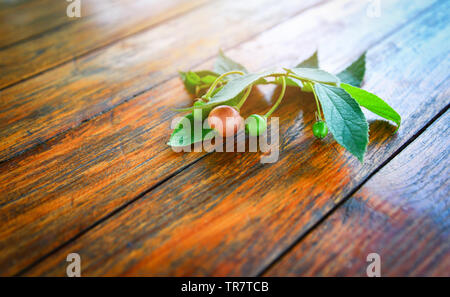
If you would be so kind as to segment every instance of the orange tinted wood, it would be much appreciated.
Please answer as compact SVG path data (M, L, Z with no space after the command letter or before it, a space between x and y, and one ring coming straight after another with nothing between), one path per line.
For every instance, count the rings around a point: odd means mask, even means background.
M38 0L36 1L8 2L0 4L0 48L7 46L44 32L50 29L63 24L66 24L74 20L66 16L66 12L67 2L63 1L45 0Z
M44 8L52 7L49 11L50 15L40 17L38 21L49 23L47 19L63 19L71 24L66 26L60 26L51 31L45 32L37 37L0 50L1 63L0 74L0 89L18 82L80 56L95 49L109 44L178 15L182 14L198 6L207 2L207 0L195 0L191 1L175 0L162 1L156 0L115 0L103 1L88 0L82 1L82 17L72 19L66 16L66 7L69 2L61 1L54 7L48 3L43 4ZM10 23L22 17L20 13L15 11L9 14ZM15 35L14 24L5 28L7 35Z
M72 133L56 137L22 156L1 164L0 203L4 229L1 234L0 273L13 274L93 224L97 220L173 174L178 170L198 159L198 154L186 155L174 154L166 144L170 130L170 119L175 113L170 109L178 105L191 105L193 100L187 95L178 77L135 98L123 98L123 93L132 92L128 85L107 85L100 79L93 84L91 75L83 82L110 94L118 91L116 100L130 101L86 123ZM257 25L257 19L269 16L279 20L288 12L281 11L278 3L271 13L264 10L254 11L248 22L255 22L255 27L245 33L233 34L240 30L232 25L220 32L227 37L226 43L239 42L257 29L261 30L271 22ZM51 111L67 104L73 107L75 103L80 113L91 103L93 98L83 98L83 102L75 102L68 96L66 102L61 102L65 88L61 91L56 86L46 93L53 97L46 107ZM174 68L178 65L169 65L173 72L155 73L150 77L149 85L155 84L154 80L175 76ZM124 74L117 70L115 74L103 69L101 77L125 80ZM173 20L179 25L171 30L177 31L191 21L197 24L196 14L182 21ZM85 92L92 92L77 84L86 77L79 75L70 87ZM135 77L134 81L130 80L136 89L143 88L138 82L149 77ZM207 51L217 50L209 45L191 44ZM167 57L168 53L161 50L156 57L146 52L153 59ZM138 65L138 60L133 67L140 74L140 68L151 67L146 64ZM214 21L232 23L234 19L218 17ZM50 117L41 125L53 125L57 119ZM180 55L177 59L188 64L190 57ZM162 63L171 63L168 60L153 61L152 68ZM34 108L39 108L37 102L28 101ZM107 106L103 104L95 107L104 110ZM203 59L198 52L192 58ZM71 114L72 110L61 110L67 114ZM71 81L69 70L66 79ZM197 38L209 38L200 34ZM164 38L174 38L163 34ZM170 45L162 44L163 49ZM96 94L104 97L109 94ZM92 63L88 58L86 64ZM61 115L60 121L66 119Z
M346 195L445 106L444 96L436 96L447 87L444 82L448 67L439 62L448 53L437 45L444 41L448 24L442 5L435 7L391 37L379 43L368 55L368 73L365 87L383 97L401 113L405 123L397 136L390 136L395 128L384 122L374 121L371 126L371 143L365 165L361 165L328 137L324 142L314 140L311 131L314 115L314 103L312 97L291 90L285 101L275 115L281 115L282 151L278 163L264 165L260 163L260 154L211 154L150 192L117 215L110 218L39 264L28 272L32 275L61 275L65 273L65 257L69 251L78 251L83 259L84 275L249 275L258 273ZM314 15L321 9L336 11L336 4L319 8L289 22L293 26L281 25L251 42L260 45L262 65L272 57L261 50L271 43L272 39L279 28L302 28L307 32L312 32L310 14ZM256 60L254 52L247 51L248 43L231 52L232 56L244 57L241 61ZM429 66L434 71L433 80L425 80L421 91L416 88ZM349 47L339 52L346 57L354 50L353 58L365 49ZM429 25L437 21L439 26L430 26L424 38L417 38L419 34L417 28ZM356 36L360 30L351 22L343 34ZM404 59L411 61L410 69L404 67ZM329 37L325 27L322 37L324 41ZM295 40L300 44L308 43L300 38ZM417 53L428 53L418 60ZM277 183L268 183L269 177ZM331 63L324 57L325 65ZM385 87L388 80L392 87ZM422 92L428 92L429 96L423 96ZM261 98L253 97L253 103ZM253 108L245 114L257 111Z
M0 160L7 159L55 136L101 113L105 112L147 90L177 75L179 69L188 69L216 54L219 47L227 48L235 45L294 15L309 6L320 1L316 0L301 1L253 0L246 2L246 8L242 9L241 3L234 1L221 1L212 3L146 31L123 40L109 47L78 59L7 89L3 90L0 94ZM87 44L91 42L88 35L77 36L77 43ZM110 31L111 24L105 22L98 26ZM65 55L60 47L54 47L56 55ZM102 33L90 29L86 34ZM7 61L16 61L12 55ZM65 37L72 39L75 35L71 34ZM53 46L55 39L47 42ZM227 12L223 14L216 14L220 11Z
M320 225L316 228L265 274L267 276L367 276L366 269L369 264L366 260L368 253L378 253L381 258L381 276L450 276L450 233L449 202L450 186L448 178L450 174L450 127L450 113L447 112L403 151L379 171L357 192Z
M66 12L69 2L65 1L45 0L34 0L30 1L13 1L0 4L0 49L30 38L36 38L38 35L48 33L49 30L56 30L58 27L82 20L79 18L72 18L68 17ZM130 1L124 0L105 0L101 1L83 0L81 7L81 17L87 17L95 13L104 11L108 8L119 3L123 4Z

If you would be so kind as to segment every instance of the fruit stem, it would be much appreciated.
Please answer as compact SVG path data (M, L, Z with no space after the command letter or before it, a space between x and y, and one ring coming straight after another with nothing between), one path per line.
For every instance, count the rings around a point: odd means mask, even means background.
M221 75L216 79L203 97L207 101L209 101L211 95L220 81L225 77L232 74L237 74L244 75L244 73L240 71L231 71Z
M281 102L284 96L286 89L286 81L285 76L281 76L282 80L282 89L278 99L274 105L272 107L264 116L266 118L270 117L270 116L277 108Z
M313 92L317 107L317 111L318 115L320 121L323 121L322 117L321 112L320 104L315 91L313 83L309 82L306 82L306 84L308 84L312 90Z
M239 111L240 109L243 105L249 96L252 89L253 84L252 86L251 84L247 89L244 95L240 101L236 106L236 107Z

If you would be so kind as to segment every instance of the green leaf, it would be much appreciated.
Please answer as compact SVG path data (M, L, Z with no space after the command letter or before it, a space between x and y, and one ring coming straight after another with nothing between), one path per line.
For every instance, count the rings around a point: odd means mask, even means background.
M211 85L216 80L218 76L216 76L208 74L208 75L205 76L201 78L201 80L204 84L209 85Z
M202 80L202 81L206 79L204 78L211 77L215 77L214 80L221 74L219 74L213 71L207 70L201 70L199 71L195 71L195 72Z
M394 121L397 125L397 131L401 124L401 118L399 114L391 107L387 103L377 96L369 92L356 87L352 86L348 84L341 84L341 87L345 90L362 106L366 108L376 114L388 120Z
M181 78L188 92L192 94L195 94L195 87L200 84L201 80L199 76L196 74L192 72L179 72Z
M295 68L317 68L319 67L318 56L318 52L316 51L315 50L314 54L307 59L297 65ZM292 78L286 78L286 82L287 86L296 87L300 87L303 91L308 92L312 92L312 90L309 90L309 87L304 85L300 80L290 77Z
M231 80L216 94L210 99L209 103L204 106L218 105L223 102L225 102L237 96L242 92L249 86L260 79L275 73L274 71L264 71L264 72L248 74L241 76L235 78Z
M202 123L200 122L196 124L200 125L198 133L194 133L195 128L194 117L192 113L182 118L172 133L169 141L167 144L173 147L182 147L190 145L194 143L209 139L212 139L215 135L213 129L206 129L201 127Z
M219 74L216 73L211 71L205 70L201 70L203 71L197 71L179 72L181 78L188 92L195 95L196 93L196 87L199 86L209 85L212 84L219 75Z
M293 78L286 77L286 85L290 87L298 87L303 88L303 85L301 81L297 79ZM280 82L279 84L281 84Z
M340 77L341 82L349 84L356 87L360 87L364 78L365 72L366 57L366 53L363 53L360 57L347 68L336 76Z
M315 84L314 87L315 92L321 104L325 117L326 122L336 141L354 155L362 162L368 143L368 124L362 111L358 104L344 89L332 86L320 84Z
M318 53L318 51L315 51L314 54L304 61L298 64L295 68L319 68Z
M223 74L232 71L236 70L241 71L246 74L248 73L247 69L245 67L229 58L220 50L219 53L218 57L215 62L214 67L214 71L220 74ZM239 76L238 74L233 74L229 76L231 78Z
M238 104L245 93L245 89L239 93L239 94L232 98L224 101L220 101L214 102L211 101L207 104L201 105L203 106L197 107L192 106L186 108L176 109L176 111L180 112L193 111L198 109L202 109L204 113L206 109L206 118L209 113L213 107L220 105L236 106ZM220 87L213 92L213 94L217 92L216 91L220 92L220 90L225 87L223 86Z
M307 68L294 68L288 70L292 72L292 73L299 77L300 79L313 81L321 83L330 84L337 84L339 83L339 79L334 75L327 72L319 69Z
M294 78L290 78L286 76L285 75L286 85L289 87L300 87L302 86L302 82L299 80ZM262 78L253 83L256 85L259 84L267 84L268 81L264 78ZM274 84L281 85L283 84L281 77L276 77L273 81Z

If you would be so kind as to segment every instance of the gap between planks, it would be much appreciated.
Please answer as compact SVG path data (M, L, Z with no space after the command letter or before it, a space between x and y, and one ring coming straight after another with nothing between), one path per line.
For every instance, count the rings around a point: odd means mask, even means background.
M146 31L160 25L184 15L196 10L205 5L211 3L205 2L197 5L188 10L177 13L165 19L145 27L139 30L128 35L125 35L121 38L113 40L102 45L89 50L81 54L71 58L67 58L67 60L63 60L55 65L45 69L39 72L25 78L19 80L13 83L0 88L0 92L33 78L57 68L78 59L93 53L104 49L122 41L123 40ZM50 32L54 32L58 31L68 25L73 23L64 23L46 31L17 42L17 44L8 45L0 49L0 51L28 41L34 40L43 36ZM98 13L91 15L85 18L90 18L94 17Z
M146 194L150 192L181 172L195 164L210 154L211 153L207 153L192 162L181 168L180 168L153 186L140 193L134 198L129 201L98 220L88 227L80 232L70 239L51 251L20 271L14 275L19 276L25 273L30 269L54 253L68 245L95 227L121 211L141 198ZM88 119L83 120L78 126L74 127L52 137L38 145L44 145L46 142L63 135L73 129L76 129L85 123L94 118L112 110L116 107L127 102L140 95L167 82L176 76L173 76L150 88L141 91L131 96L124 101L106 110L99 113ZM279 23L273 25L266 29L266 31L270 30L275 27L294 18L308 10L317 7L326 3L326 1L322 1L305 8L301 10L296 14ZM258 36L265 33L263 30L262 32L255 34L235 45L225 49L225 51L230 50L256 38ZM205 63L213 57L209 57L191 67L194 68ZM0 163L7 162L18 155L0 162ZM29 150L36 148L36 146L26 150L22 151L19 155Z
M4 44L4 45L0 47L0 51L19 45L26 42L35 40L49 33L58 31L66 26L71 25L79 19L74 19L67 17L68 20L65 20L65 22L58 24L56 24L52 27L50 27L39 32L23 38L19 39L8 44ZM91 13L88 13L88 15L84 15L82 10L82 17L85 19L94 17L98 14L102 13L102 11L95 11ZM19 3L18 6L30 4L30 2L25 2L23 3ZM15 8L7 8L5 9L15 10L19 9L19 13L21 8L13 7ZM64 6L60 8L65 8L69 3L62 5ZM37 8L42 9L42 4ZM63 9L63 13L65 13L65 9ZM116 3L111 4L116 6ZM30 24L26 24L27 27Z
M389 163L397 156L408 146L413 142L428 129L431 125L437 121L446 113L450 106L448 105L444 108L427 123L415 134L410 138L372 172L364 179L340 201L330 210L316 223L306 230L307 231L303 234L289 246L276 257L271 263L262 269L257 274L258 278L259 277L263 276L281 260L291 251L305 238L310 234L330 217L339 208L344 204L359 190L376 174L384 167Z
M97 113L90 117L83 120L77 125L54 135L30 147L17 152L5 159L0 161L0 165L9 162L15 158L25 153L36 149L52 140L63 136L69 132L69 131L76 130L87 122L92 120L103 114L111 111L117 107L155 88L164 84L177 76L177 73L160 82L149 88L144 89L129 96L122 101ZM91 50L67 61L64 61L53 67L51 67L33 75L0 89L0 93L4 90L19 84L62 66L72 61L102 50L115 44L125 39L133 36L171 20L188 13L203 6L202 4L193 9L166 19L163 21L152 25L147 28L126 36L121 39L112 42L100 47ZM298 16L309 10L320 6L328 2L327 0L323 0L302 9L297 13L275 24L258 33L254 34L234 45L223 49L224 51L228 51L254 39L265 32L270 30L279 25L289 21L289 20ZM208 57L191 67L194 68L205 63L214 57L209 55Z
M119 213L130 205L137 201L148 193L155 189L183 171L188 168L200 161L204 158L210 154L208 153L201 157L185 166L180 168L148 189L144 191L139 194L134 198L127 202L123 205L112 211L105 216L101 218L88 227L78 233L73 237L37 260L14 275L15 276L20 276L24 274L38 264L55 253L67 246L94 228Z

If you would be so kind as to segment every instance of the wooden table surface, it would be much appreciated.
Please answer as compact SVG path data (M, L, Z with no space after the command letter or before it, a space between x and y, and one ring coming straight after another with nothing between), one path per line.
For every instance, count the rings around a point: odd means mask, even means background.
M0 275L66 276L67 254L80 253L82 275L219 276L366 276L367 254L378 253L381 257L381 273L385 276L450 276L450 112L450 2L434 0L382 0L378 16L370 12L374 1L344 0L249 0L245 1L169 0L82 0L82 17L73 19L66 16L68 2L51 0L20 0L0 2ZM363 87L384 99L402 115L402 126L396 135L394 126L372 114L366 113L370 126L370 141L364 164L360 163L334 141L330 135L322 141L314 139L311 129L314 119L314 100L312 95L292 89L274 115L280 117L280 158L273 164L260 164L261 153L174 153L167 144L174 108L190 106L193 102L178 76L178 70L211 68L219 48L254 72L270 67L295 65L318 49L321 68L337 73L367 50L367 70ZM273 89L264 87L254 94L243 111L244 115L266 110L271 104Z

